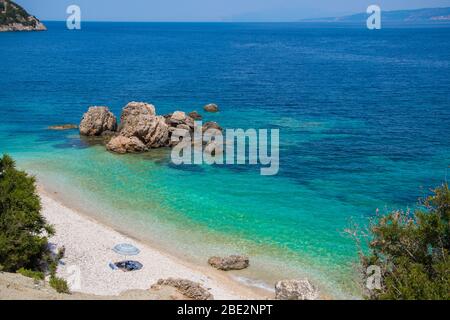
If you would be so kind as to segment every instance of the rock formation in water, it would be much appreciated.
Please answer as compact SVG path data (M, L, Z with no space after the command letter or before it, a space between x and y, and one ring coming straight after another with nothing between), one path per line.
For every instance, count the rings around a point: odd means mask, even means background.
M143 102L130 102L123 108L120 120L120 125L117 126L116 117L111 113L107 107L90 107L83 117L79 126L81 135L90 137L97 136L102 136L107 149L113 152L122 154L127 153L138 153L147 151L154 148L167 147L172 147L178 144L180 141L171 141L172 135L176 134L179 137L193 136L196 124L194 118L181 111L176 111L170 114L163 116L156 114L156 110L153 105ZM200 130L204 132L209 129L219 130L223 129L215 122L206 122ZM190 113L197 118L202 117L197 113Z
M79 126L79 130L81 135L88 136L99 136L103 134L116 131L117 127L117 122L116 118L113 113L110 112L108 107L100 106L91 106L88 110L84 115Z
M275 299L280 300L314 300L318 298L319 294L317 288L310 283L306 278L301 280L283 280L276 283L275 288Z
M0 0L0 32L15 31L45 31L46 27L35 17L28 14L22 7L15 3L9 0Z
M218 106L215 104L209 104L205 106L204 105L204 110L207 112L218 112L219 110Z
M208 263L213 267L220 270L224 271L237 270L241 270L247 268L249 265L249 259L247 256L237 255L230 255L232 256L224 257L217 257L215 256L208 259Z

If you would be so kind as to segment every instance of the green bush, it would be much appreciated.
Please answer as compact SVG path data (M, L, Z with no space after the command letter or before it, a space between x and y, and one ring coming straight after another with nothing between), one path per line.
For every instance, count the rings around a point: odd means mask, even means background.
M33 278L31 279L38 280L44 280L45 278L45 276L43 272L38 271L34 271L27 269L21 268L16 272L26 277Z
M450 259L449 255L450 241L450 193L449 188L446 184L434 190L433 194L420 203L420 208L413 212L396 211L377 218L371 223L370 228L369 254L361 254L361 264L364 269L373 264L380 267L382 278L382 289L368 291L367 298L372 299L399 299L416 300L439 299L450 300Z
M50 279L49 283L51 287L55 289L58 293L70 294L70 291L67 283L64 279L56 277L57 276L52 276Z
M21 268L33 270L42 270L43 265L47 263L50 255L48 245L47 236L53 234L53 229L46 222L40 212L41 208L40 199L36 190L34 177L30 177L24 172L16 169L14 161L9 156L5 155L0 160L0 270L10 272L14 272Z

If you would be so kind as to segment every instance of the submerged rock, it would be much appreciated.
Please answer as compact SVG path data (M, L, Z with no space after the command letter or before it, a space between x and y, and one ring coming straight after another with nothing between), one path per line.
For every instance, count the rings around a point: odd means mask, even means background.
M280 300L313 300L317 299L319 295L317 290L306 278L301 280L283 280L276 283L275 288L275 299Z
M219 110L218 106L215 104L209 104L205 106L204 105L204 110L207 112L218 112Z
M81 135L90 136L97 136L101 135L104 131L116 131L117 127L117 121L115 116L110 112L108 107L100 106L93 106L84 114L79 126L79 130Z
M53 125L48 127L47 129L50 130L65 130L78 129L78 125L72 124L64 124L62 125Z
M247 268L249 265L249 259L247 256L237 255L231 255L227 257L219 257L215 256L208 259L208 263L213 267L217 269L225 271L234 270L241 270Z
M200 284L189 280L177 278L170 278L166 279L158 279L156 286L170 286L175 288L182 294L188 298L196 300L212 300L214 299L213 295Z

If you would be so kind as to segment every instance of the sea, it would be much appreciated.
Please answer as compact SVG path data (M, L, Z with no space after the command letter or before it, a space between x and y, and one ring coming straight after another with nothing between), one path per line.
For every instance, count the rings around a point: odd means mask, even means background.
M250 268L230 273L232 277L249 285L271 289L276 280L307 277L329 298L360 298L358 247L347 231L356 227L363 232L375 216L399 209L412 209L437 186L448 181L450 169L450 27L396 27L370 31L363 25L296 23L82 23L82 30L68 30L64 22L46 22L47 32L0 33L0 153L12 155L20 168L37 177L39 184L66 204L119 230L188 261L204 266L211 255L244 254L250 256ZM256 165L175 165L171 160L169 149L155 149L143 154L116 155L106 151L104 146L80 137L77 130L53 131L46 127L58 124L78 123L90 105L108 106L119 119L122 108L131 100L153 103L158 114L197 110L208 121L215 121L225 128L260 129L279 129L279 174L264 177ZM203 105L215 102L221 110L217 113L203 113ZM362 250L368 250L363 238Z

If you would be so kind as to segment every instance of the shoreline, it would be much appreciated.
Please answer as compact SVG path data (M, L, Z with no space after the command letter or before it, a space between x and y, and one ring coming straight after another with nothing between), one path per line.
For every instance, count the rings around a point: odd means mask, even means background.
M49 223L55 227L56 233L48 240L55 249L64 246L67 251L58 268L58 275L67 280L71 284L73 292L77 292L115 297L126 291L139 289L147 290L160 279L172 277L186 279L200 283L212 293L215 299L221 299L225 300L234 299L244 300L249 299L268 299L273 298L273 293L268 290L246 285L231 276L207 266L199 265L183 261L179 258L152 246L130 235L118 231L110 226L66 205L46 191L43 186L39 184L38 191L42 204L42 213ZM125 259L112 251L112 247L119 243L130 243L136 245L142 252L136 257L126 257L140 261L144 266L141 270L127 273L118 270L114 271L108 266L109 262L115 262Z

